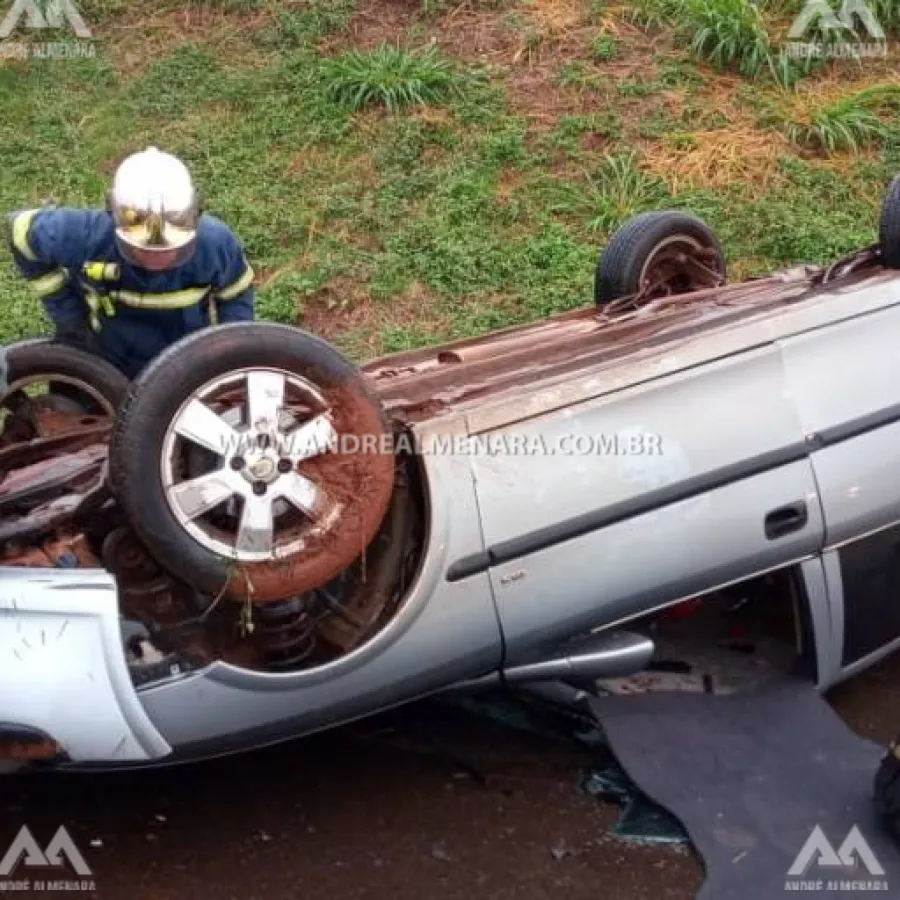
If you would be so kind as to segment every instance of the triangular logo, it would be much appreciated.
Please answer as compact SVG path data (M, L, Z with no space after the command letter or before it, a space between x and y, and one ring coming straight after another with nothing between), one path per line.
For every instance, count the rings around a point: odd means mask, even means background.
M791 39L798 40L811 31L822 33L835 33L848 31L856 35L856 20L861 22L873 40L882 41L886 39L886 33L865 0L843 0L837 14L829 0L807 0L805 6L793 23L788 35Z
M0 862L0 875L9 876L23 862L26 867L64 867L63 856L71 867L79 876L91 876L91 870L65 827L61 825L45 850L41 849L28 827L23 826L10 846Z
M868 843L857 826L853 826L841 846L836 851L820 826L816 825L788 871L788 876L795 877L803 876L814 864L821 868L830 869L844 869L855 870L861 862L871 876L883 876L885 872Z
M7 38L23 20L26 28L30 30L63 28L68 22L79 38L89 39L93 36L72 0L45 0L44 4L36 0L14 0L13 6L0 24L0 38Z
M83 857L65 827L61 825L44 851L48 864L54 866L63 866L62 856L65 856L72 869L80 876L88 876L92 874Z
M46 857L27 826L23 826L10 846L0 863L0 875L10 875L24 856L26 866L49 866Z

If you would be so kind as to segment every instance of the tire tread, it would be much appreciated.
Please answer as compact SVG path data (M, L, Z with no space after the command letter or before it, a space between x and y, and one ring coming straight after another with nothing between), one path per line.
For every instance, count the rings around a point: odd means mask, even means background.
M715 249L721 258L723 271L725 267L723 250L715 234L702 220L690 213L674 210L642 212L630 219L616 231L598 260L595 278L595 303L600 307L617 299L633 294L637 291L639 274L647 258L661 241L679 234L692 237Z

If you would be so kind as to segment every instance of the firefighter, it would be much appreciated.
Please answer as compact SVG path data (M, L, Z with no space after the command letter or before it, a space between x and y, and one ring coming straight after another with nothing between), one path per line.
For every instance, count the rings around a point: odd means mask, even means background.
M105 209L43 208L16 212L9 216L11 248L16 265L46 310L54 328L54 340L92 352L108 360L132 379L161 351L184 336L212 324L252 320L254 316L254 274L239 240L223 222L201 211L197 191L187 167L175 157L152 147L130 156L117 168Z

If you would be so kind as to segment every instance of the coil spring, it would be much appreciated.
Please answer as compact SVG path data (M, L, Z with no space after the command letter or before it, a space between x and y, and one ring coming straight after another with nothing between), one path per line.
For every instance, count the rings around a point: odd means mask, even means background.
M254 620L258 630L259 640L265 655L265 667L273 671L292 670L310 658L316 649L315 622L309 613L307 600L302 596L283 601L258 605L254 612Z

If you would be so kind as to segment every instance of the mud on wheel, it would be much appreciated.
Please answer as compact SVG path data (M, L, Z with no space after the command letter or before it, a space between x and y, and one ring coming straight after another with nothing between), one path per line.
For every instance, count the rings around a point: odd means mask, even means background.
M257 602L278 600L323 586L363 554L375 536L391 501L395 468L387 420L359 372L327 343L295 328L265 323L226 325L184 339L156 359L135 382L119 416L110 447L110 481L114 494L140 539L163 567L199 590Z
M633 217L617 230L598 260L595 277L595 302L601 307L618 299L640 294L646 300L719 286L725 282L726 266L723 252L715 233L700 218L681 211L659 211L644 213Z

